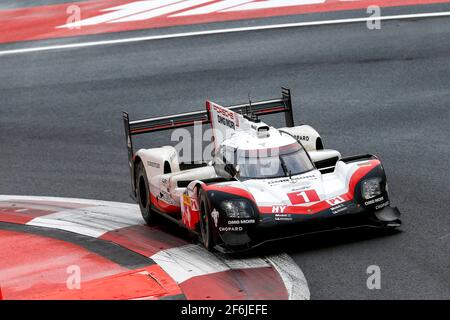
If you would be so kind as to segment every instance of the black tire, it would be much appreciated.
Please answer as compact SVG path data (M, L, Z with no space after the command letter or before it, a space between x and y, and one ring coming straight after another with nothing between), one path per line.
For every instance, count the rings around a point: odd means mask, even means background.
M211 226L211 210L209 202L205 191L201 189L199 193L200 203L200 241L203 245L208 251L213 251L214 244Z
M142 162L139 162L137 167L136 190L137 198L140 209L142 216L145 221L147 225L152 225L156 222L157 214L151 209L151 205L150 192L149 185L145 169Z

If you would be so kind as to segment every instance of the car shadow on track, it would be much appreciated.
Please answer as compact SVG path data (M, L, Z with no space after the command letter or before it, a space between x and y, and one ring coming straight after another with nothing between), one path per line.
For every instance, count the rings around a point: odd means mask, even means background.
M255 250L254 254L260 254L264 253L266 255L278 253L281 250L288 253L296 253L320 250L321 249L336 247L348 244L354 244L360 242L367 241L379 238L396 236L402 233L402 231L397 229L380 229L361 227L361 228L342 230L337 230L300 236L286 240L282 240L265 244Z
M300 235L290 239L272 241L248 251L233 253L227 253L228 256L239 259L272 255L283 253L295 253L312 251L372 240L379 238L396 236L403 232L398 229L380 229L364 227L359 228L336 230L312 234ZM185 229L167 221L160 221L158 225L158 229L173 236L194 244L199 243L198 237L192 234Z

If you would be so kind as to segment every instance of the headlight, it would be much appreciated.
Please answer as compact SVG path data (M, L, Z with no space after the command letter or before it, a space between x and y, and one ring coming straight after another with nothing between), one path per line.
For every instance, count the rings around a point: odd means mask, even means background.
M381 194L381 179L379 178L375 178L363 181L362 188L362 194L363 198L367 200L377 196Z
M245 218L245 219L254 217L253 207L252 206L248 201L244 200L226 200L228 201L224 201L220 204L221 208L226 214L228 218Z

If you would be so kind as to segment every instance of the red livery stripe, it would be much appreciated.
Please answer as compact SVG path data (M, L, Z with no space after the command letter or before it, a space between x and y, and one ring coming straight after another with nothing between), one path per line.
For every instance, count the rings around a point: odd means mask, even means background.
M349 182L349 187L348 192L339 196L345 201L351 201L354 197L354 191L357 184L365 176L373 169L380 164L380 160L369 160L370 165L365 166L358 168L356 172L352 176ZM283 213L290 214L312 215L317 213L328 209L333 206L326 201L322 201L309 206L287 206ZM273 214L273 206L260 206L259 210L261 214Z

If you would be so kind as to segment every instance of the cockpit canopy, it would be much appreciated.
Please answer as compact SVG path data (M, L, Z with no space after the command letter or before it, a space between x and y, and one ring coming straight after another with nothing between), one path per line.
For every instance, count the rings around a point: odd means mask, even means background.
M221 176L234 176L240 180L257 179L268 179L273 178L288 177L305 173L314 169L314 166L307 153L299 142L295 142L278 148L254 149L242 149L230 147L225 145L220 148L214 160L214 164L217 174Z

